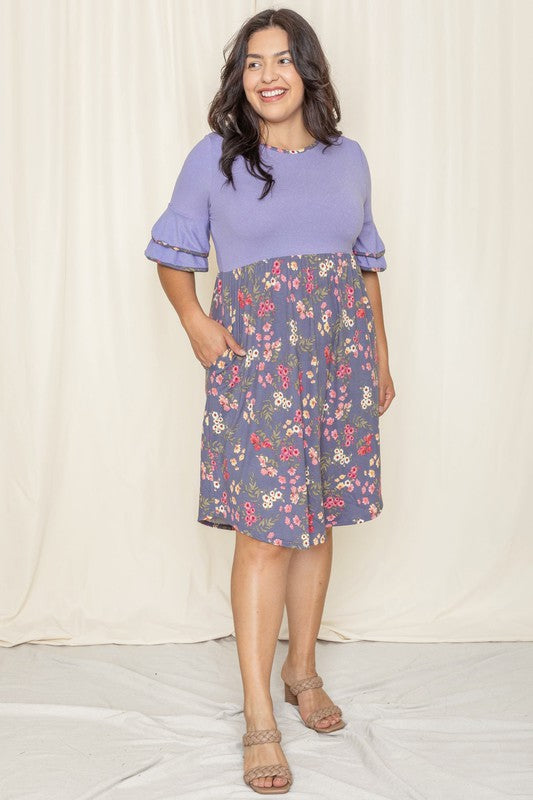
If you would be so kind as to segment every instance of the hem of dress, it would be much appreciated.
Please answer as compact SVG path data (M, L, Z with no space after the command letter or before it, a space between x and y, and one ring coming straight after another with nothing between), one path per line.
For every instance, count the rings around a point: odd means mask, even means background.
M310 543L307 547L297 544L277 544L273 537L270 539L258 536L246 529L237 528L234 524L228 522L215 520L206 516L202 517L198 516L197 521L202 524L216 529L239 532L258 541L290 549L307 550L324 542L312 542L310 533ZM363 517L357 516L358 517L344 515L340 516L334 521L325 525L326 530L329 528L343 527L351 525L357 525L374 520L381 514L384 506L383 501L379 504L373 503L377 510L371 515L367 515Z

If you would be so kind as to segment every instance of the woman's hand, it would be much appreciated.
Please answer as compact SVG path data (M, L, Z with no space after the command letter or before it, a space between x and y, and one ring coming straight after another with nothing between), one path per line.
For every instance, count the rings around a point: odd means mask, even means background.
M393 381L388 366L384 365L383 367L378 367L379 379L378 377L379 389L379 400L378 415L381 416L387 410L395 396L395 391Z
M191 343L195 356L205 368L215 364L217 359L229 348L239 356L243 356L247 353L239 344L225 327L207 315L198 307L191 316L184 320L183 324Z

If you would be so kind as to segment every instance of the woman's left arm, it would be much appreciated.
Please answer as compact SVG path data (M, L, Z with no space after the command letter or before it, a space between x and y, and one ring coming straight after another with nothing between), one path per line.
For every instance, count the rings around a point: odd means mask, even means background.
M362 270L362 274L365 285L366 293L371 303L374 319L378 365L379 397L379 412L380 416L387 410L395 396L395 390L389 367L388 348L384 324L380 286L378 273L370 270Z

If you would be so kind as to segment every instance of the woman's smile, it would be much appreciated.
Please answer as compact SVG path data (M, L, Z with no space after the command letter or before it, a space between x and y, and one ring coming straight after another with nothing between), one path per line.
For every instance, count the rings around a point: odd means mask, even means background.
M287 94L288 90L280 87L275 89L261 90L259 91L259 95L263 102L275 102L283 98Z

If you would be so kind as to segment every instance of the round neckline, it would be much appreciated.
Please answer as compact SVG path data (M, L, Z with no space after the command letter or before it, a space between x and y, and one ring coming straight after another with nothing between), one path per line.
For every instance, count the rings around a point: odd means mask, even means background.
M295 149L291 149L283 148L261 142L260 145L265 148L281 153L294 155L295 154L300 154L309 150L317 146L320 141L316 140L314 142L308 145L303 148Z

